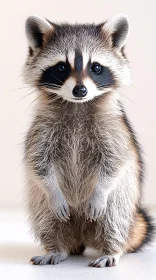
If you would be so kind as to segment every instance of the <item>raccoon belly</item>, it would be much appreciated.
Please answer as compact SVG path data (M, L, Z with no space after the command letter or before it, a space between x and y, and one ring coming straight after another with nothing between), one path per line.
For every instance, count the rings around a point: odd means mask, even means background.
M98 170L89 166L87 161L79 162L69 161L69 160L61 166L62 174L59 174L59 184L62 190L62 191L66 198L70 206L76 208L84 202L89 199L97 183L97 179Z

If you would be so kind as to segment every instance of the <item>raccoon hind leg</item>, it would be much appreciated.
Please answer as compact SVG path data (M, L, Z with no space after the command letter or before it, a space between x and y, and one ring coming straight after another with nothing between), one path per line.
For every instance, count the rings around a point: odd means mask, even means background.
M94 261L91 262L87 265L94 267L102 268L103 267L109 267L116 266L119 262L120 258L122 254L118 253L119 254L109 255L104 255Z
M68 257L68 253L66 252L54 252L52 251L47 254L42 256L36 256L32 258L31 258L30 262L35 265L45 265L50 264L54 265L57 264L62 261Z

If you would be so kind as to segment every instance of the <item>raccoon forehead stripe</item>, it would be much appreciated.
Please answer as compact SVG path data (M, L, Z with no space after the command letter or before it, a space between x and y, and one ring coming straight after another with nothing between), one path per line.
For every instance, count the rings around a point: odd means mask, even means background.
M82 71L83 67L83 60L82 53L81 53L77 51L75 55L75 64L74 62L75 66L74 64L75 68L75 71L79 73Z

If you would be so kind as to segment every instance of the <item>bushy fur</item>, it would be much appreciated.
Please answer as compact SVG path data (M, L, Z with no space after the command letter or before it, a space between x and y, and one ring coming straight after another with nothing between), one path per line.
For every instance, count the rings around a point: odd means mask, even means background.
M127 121L117 89L129 79L129 68L123 49L124 33L127 27L127 21L122 18L116 23L96 25L59 25L53 24L48 21L41 22L30 18L27 23L27 30L30 47L30 51L24 72L25 78L30 85L38 88L39 100L34 119L27 135L25 143L25 161L27 180L27 197L31 223L37 239L39 239L49 253L43 257L32 258L32 262L36 264L45 264L50 263L55 264L66 258L68 254L82 252L82 248L90 247L100 250L102 257L89 265L99 267L116 265L124 252L130 252L134 251L143 244L150 228L152 233L154 228L147 226L151 223L140 210L140 201L143 165L140 148L133 131ZM87 84L89 100L86 102L71 102L70 100L75 78L71 77L55 91L39 83L40 76L46 68L64 59L66 53L70 62L74 53L77 49L82 51L84 63L89 59L100 62L111 70L115 82L108 88L100 88L83 72L81 79ZM39 29L42 36L35 37L34 27ZM139 232L134 232L136 227ZM37 24L32 26L32 22Z

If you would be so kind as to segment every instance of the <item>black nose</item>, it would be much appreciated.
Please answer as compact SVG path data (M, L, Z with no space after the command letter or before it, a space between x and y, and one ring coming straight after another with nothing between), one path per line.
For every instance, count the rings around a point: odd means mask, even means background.
M73 90L73 94L74 96L79 98L84 97L87 95L87 88L83 85L76 85Z

